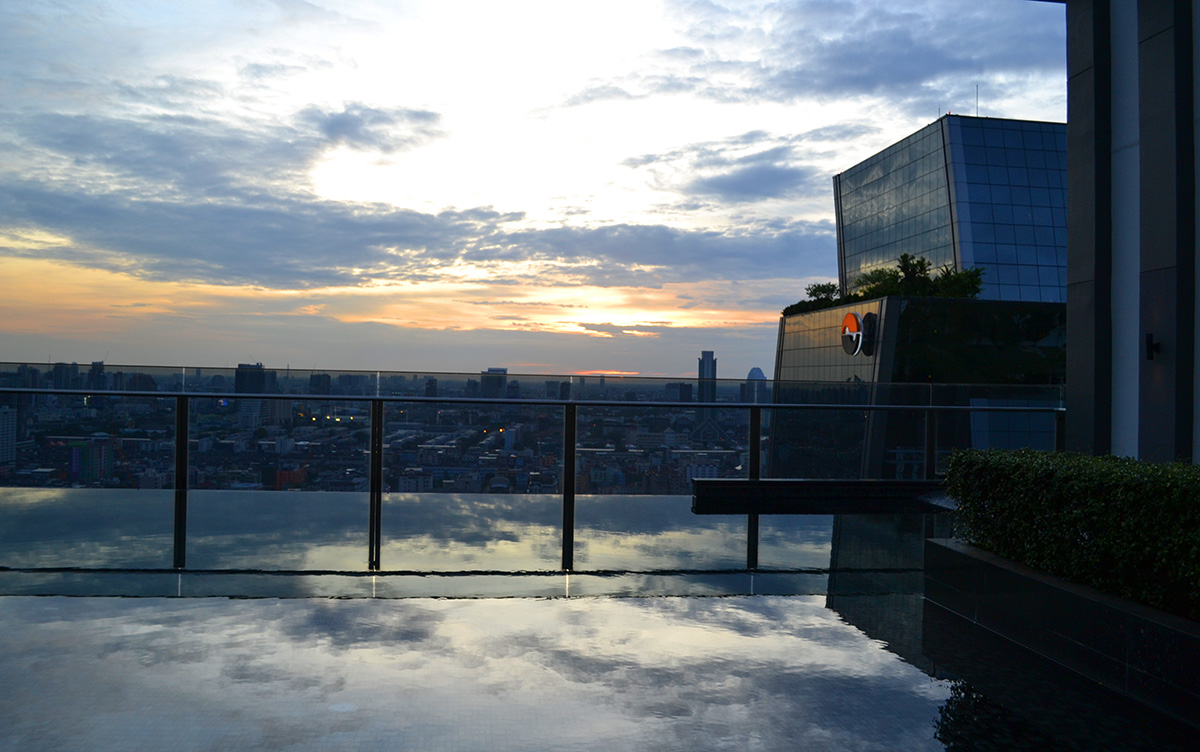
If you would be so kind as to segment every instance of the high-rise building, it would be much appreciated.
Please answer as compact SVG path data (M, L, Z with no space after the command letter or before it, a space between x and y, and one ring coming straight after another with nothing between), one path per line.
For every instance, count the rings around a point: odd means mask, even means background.
M94 390L102 390L107 388L107 382L104 365L104 361L93 361L88 374L87 383L87 388Z
M693 385L689 382L668 382L665 386L665 400L671 402L691 402L693 394Z
M61 362L53 365L51 375L54 389L77 389L81 388L80 376L77 363L73 363L69 364Z
M740 401L750 403L765 403L770 401L770 384L766 379L764 372L758 367L754 367L749 371L744 383L740 385L739 395Z
M17 421L17 411L4 405L0 410L0 465L14 463L16 457Z
M716 367L717 361L713 351L702 351L701 356L698 361L698 401L704 403L716 402Z
M893 268L904 253L928 259L934 268L983 268L982 299L1066 302L1066 124L947 115L833 178L840 286L844 292L853 292L858 276L878 268Z
M276 392L276 371L266 371L261 363L255 364L239 364L235 373L235 392L252 394L271 393Z
M483 397L488 398L502 398L506 396L507 376L507 368L500 368L492 367L481 373L480 382Z
M309 380L309 393L316 395L327 395L332 393L332 377L328 374L311 374Z
M285 421L288 417L289 405L283 400L240 399L238 403L238 428L251 429L264 425L276 425ZM278 393L276 371L265 371L261 363L255 364L239 364L235 376L235 392L243 394Z
M972 406L1057 406L1065 373L1066 216L1065 211L1065 125L947 115L834 178L840 286L851 293L859 276L876 269L895 268L902 253L928 259L934 268L983 268L983 288L979 300L888 296L783 316L777 341L774 400L786 403L874 404L917 399L913 384L955 384L944 396ZM911 477L922 471L924 427L915 414L871 413L864 422L846 411L812 411L775 415L772 472L793 477ZM1043 413L1010 420L1005 416L950 414L938 418L938 435L965 447L1055 447L1058 429L1053 415Z

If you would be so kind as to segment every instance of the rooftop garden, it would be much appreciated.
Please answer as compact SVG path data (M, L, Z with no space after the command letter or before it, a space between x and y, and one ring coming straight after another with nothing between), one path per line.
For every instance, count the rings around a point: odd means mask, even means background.
M811 284L804 289L808 298L792 304L782 309L782 315L786 316L834 307L859 301L889 296L963 298L977 298L982 288L983 268L974 268L957 271L946 265L934 272L930 260L905 253L899 257L897 266L877 268L857 277L854 283L855 292L843 295L838 284L833 282Z

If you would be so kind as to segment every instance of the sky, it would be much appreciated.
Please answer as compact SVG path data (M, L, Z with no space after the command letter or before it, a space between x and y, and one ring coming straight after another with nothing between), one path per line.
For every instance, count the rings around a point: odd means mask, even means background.
M269 0L190 2L27 1L0 3L0 361L212 366L261 361L269 367L470 372L503 365L513 373L615 373L694 377L700 350L714 350L721 378L741 378L755 366L772 374L780 308L803 298L806 285L837 279L832 176L950 111L965 114L982 116L1063 121L1066 109L1064 5L1020 0L723 2L659 0L588 2L404 2Z

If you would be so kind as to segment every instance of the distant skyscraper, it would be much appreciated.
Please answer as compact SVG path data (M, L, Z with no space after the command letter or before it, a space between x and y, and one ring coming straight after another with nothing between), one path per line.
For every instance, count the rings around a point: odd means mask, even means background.
M690 382L670 382L665 385L666 400L670 402L692 402L693 386Z
M104 364L104 361L93 361L88 374L87 389L102 390L107 388L107 383Z
M327 395L331 393L332 389L332 380L330 374L311 374L309 381L309 393L316 395Z
M480 383L483 397L488 398L501 398L506 396L507 376L507 368L498 368L492 367L481 373Z
M239 364L235 373L235 392L250 394L265 392L265 372L261 363L255 364Z
M52 371L53 389L76 389L80 388L80 379L77 363L68 364L59 362L53 365Z
M8 407L0 407L0 464L13 464L16 457L17 421L17 411Z
M288 411L286 402L278 400L242 399L238 401L238 419L239 427L253 429L265 424L272 425L282 422L286 417ZM239 364L235 374L235 393L246 394L278 393L276 371L265 371L261 363L255 364Z
M740 389L740 402L761 403L769 402L769 384L762 369L758 367L752 367Z
M716 366L717 362L713 351L702 351L698 364L698 402L716 402Z

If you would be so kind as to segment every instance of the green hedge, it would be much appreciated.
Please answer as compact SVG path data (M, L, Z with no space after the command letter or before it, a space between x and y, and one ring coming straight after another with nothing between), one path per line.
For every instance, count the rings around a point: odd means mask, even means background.
M1019 450L964 450L951 455L946 478L948 493L958 502L957 533L960 538L1003 557L1070 580L1200 622L1200 467L1180 464L1152 464L1129 459Z

